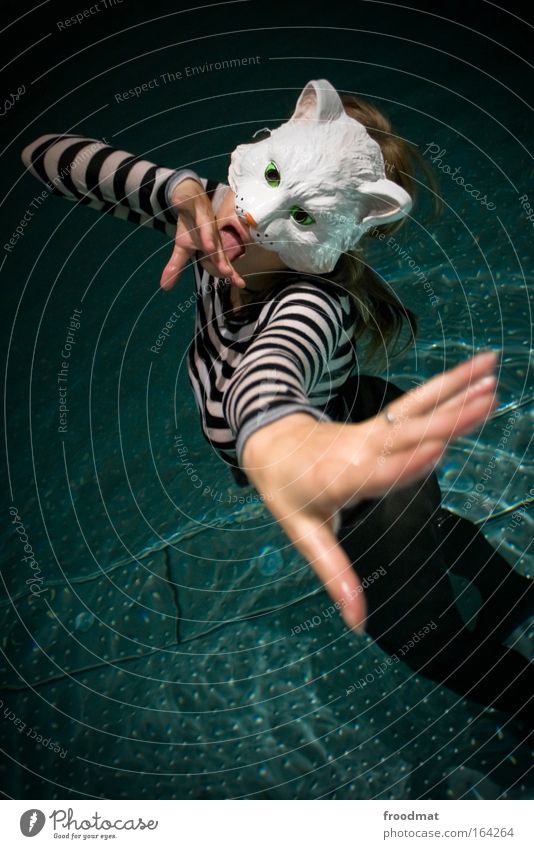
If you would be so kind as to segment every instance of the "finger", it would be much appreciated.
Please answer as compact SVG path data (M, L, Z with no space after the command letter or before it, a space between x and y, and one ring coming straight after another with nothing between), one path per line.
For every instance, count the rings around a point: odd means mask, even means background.
M176 283L184 268L193 254L194 250L183 246L175 245L170 259L163 270L160 281L160 286L166 290L170 290Z
M196 239L197 243L201 249L215 266L221 276L229 276L231 273L231 268L224 253L216 219L210 215L202 215L197 218Z
M420 478L434 468L441 458L445 447L444 441L436 440L424 443L409 450L400 451L383 458L383 462L378 461L366 484L366 497L378 497L393 489L409 485Z
M465 410L461 418L457 418L449 427L434 429L431 437L428 431L423 435L414 430L419 420L409 425L412 429L412 434L407 436L390 437L390 442L384 441L384 450L375 455L368 468L366 477L362 478L362 467L348 465L346 471L336 480L336 499L340 507L346 509L360 501L364 492L366 498L380 496L392 489L407 486L431 471L441 459L448 440L471 430L485 418L496 403L495 397L489 398L475 398L469 408Z
M302 516L297 521L293 521L290 526L284 528L298 549L310 564L324 585L328 593L335 603L348 627L362 634L364 633L366 614L366 605L362 585L346 554L338 542L329 523L318 517Z
M231 272L230 277L239 288L246 288L246 283L242 276L238 273L232 264L230 263Z
M451 437L463 435L483 425L499 403L499 397L494 393L490 393L486 396L474 399L466 410L463 422L458 422Z
M382 452L387 453L406 449L427 440L440 440L447 441L468 432L484 422L497 404L497 397L494 391L490 389L470 397L468 392L464 397L456 397L453 402L440 406L425 416L421 416L391 425L384 422L381 431L383 437Z
M214 265L221 276L226 277L235 278L236 274L235 270L226 256L224 252L216 218L212 216L209 212L202 212L198 211L196 219L195 238L196 243ZM237 275L240 281L242 279Z
M199 247L203 252L211 256L218 248L220 241L216 221L211 215L197 215L196 240Z
M453 420L451 425L449 439L465 433L483 424L498 404L498 397L495 391L495 382L492 387L477 387L471 392L467 391L464 398L460 402L445 409L441 408L439 418L452 416ZM435 434L439 436L439 429Z
M465 403L470 401L477 397L487 394L494 393L497 385L497 377L493 374L489 374L479 379L475 382L468 385L466 389L453 397L449 399L439 406L439 410L447 410L453 408L455 404Z
M214 259L212 260L220 270L223 276L227 277L233 281L239 288L244 288L246 284L242 277L238 273L224 252L222 244L219 238L218 248L214 255Z
M486 351L441 374L437 375L389 404L389 408L394 415L414 416L423 414L465 389L467 385L475 382L490 372L494 370L497 360L497 351Z
M182 220L188 219L191 225L187 229L187 234L191 240L194 249L202 251L205 255L213 263L221 277L228 277L234 280L238 286L245 287L245 282L235 270L226 256L223 250L216 218L213 213L211 202L207 198L206 203L199 197L196 204L189 209L185 204L182 209Z

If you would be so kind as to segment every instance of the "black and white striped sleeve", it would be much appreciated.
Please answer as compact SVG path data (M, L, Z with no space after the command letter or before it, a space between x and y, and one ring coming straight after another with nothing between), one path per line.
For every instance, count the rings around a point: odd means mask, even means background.
M113 147L102 141L69 134L46 134L38 138L23 149L21 158L29 171L48 186L51 192L133 222L151 226L172 236L175 232L177 218L170 201L171 193L176 184L187 177L193 177L199 181L205 190L211 181L201 178L191 169L175 170L159 166L144 158Z
M241 466L245 442L252 433L265 425L293 412L306 412L320 420L333 421L328 415L310 403L309 395L319 388L329 391L329 367L341 342L344 331L343 311L337 297L311 284L294 283L286 287L264 326L247 350L229 382L223 397L223 413L236 441L237 460Z

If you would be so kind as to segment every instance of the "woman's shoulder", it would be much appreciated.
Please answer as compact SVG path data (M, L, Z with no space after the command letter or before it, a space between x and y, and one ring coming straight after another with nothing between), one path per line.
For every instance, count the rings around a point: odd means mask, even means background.
M334 298L339 301L350 296L349 292L340 284L332 280L319 277L306 275L301 272L294 272L294 275L284 277L283 281L277 290L274 296L282 296L286 293L294 292L295 293L303 292L322 293L327 297Z
M277 309L282 305L297 308L304 305L321 310L327 309L329 312L333 311L338 315L352 317L354 304L352 296L344 287L334 281L311 277L299 273L285 280L276 290L272 296L272 301L277 305Z

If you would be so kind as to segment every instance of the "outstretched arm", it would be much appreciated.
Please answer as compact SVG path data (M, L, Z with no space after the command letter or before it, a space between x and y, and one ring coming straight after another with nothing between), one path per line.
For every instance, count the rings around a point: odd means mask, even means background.
M192 169L175 170L160 166L145 158L111 146L103 141L71 134L47 134L41 136L24 148L21 157L30 173L46 184L52 193L138 224L148 225L176 239L173 255L162 276L162 287L171 288L196 249L213 254L212 259L225 277L236 273L226 263L210 200L221 183L199 177Z
M360 423L317 422L302 412L296 412L259 428L249 436L243 448L241 464L249 479L264 498L267 507L295 545L312 566L341 611L347 625L356 630L363 630L366 614L365 599L359 579L336 537L339 527L338 512L365 499L379 497L391 489L408 485L428 474L440 458L449 440L472 430L483 423L496 404L495 352L485 352L411 390L387 406L393 417L391 424L382 414Z
M21 157L29 171L48 186L52 192L67 199L85 204L137 223L147 224L174 236L177 218L171 202L172 191L185 179L194 179L204 187L206 183L191 169L174 170L156 165L149 160L113 147L100 140L73 135L46 134L38 138L23 149Z

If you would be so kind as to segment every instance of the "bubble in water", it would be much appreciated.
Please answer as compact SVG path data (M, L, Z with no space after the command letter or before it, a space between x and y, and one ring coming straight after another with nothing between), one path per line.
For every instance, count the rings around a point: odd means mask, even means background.
M75 630L86 632L91 628L95 621L95 617L91 613L87 612L82 612L76 616L74 624Z
M440 470L440 476L442 484L447 486L447 488L458 492L467 492L473 489L475 482L472 476L465 471L465 464L450 459Z
M270 545L267 545L262 548L256 559L256 563L262 575L267 576L271 576L277 573L281 568L283 564L283 559L280 551Z

